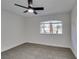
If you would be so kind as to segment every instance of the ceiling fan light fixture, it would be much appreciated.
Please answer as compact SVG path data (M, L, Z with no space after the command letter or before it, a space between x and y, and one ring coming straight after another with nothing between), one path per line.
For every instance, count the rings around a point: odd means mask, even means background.
M15 3L15 6L17 6L27 9L23 12L25 13L29 12L30 13L34 13L35 15L39 13L36 12L36 10L44 10L44 7L32 7L33 3L33 0L28 0L28 6L27 7L25 6L20 5Z
M28 12L33 13L35 11L32 9L28 9Z

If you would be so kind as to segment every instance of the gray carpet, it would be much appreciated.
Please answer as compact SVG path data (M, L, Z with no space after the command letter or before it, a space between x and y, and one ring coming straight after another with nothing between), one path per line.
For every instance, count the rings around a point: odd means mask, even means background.
M70 49L65 48L53 47L36 44L32 44L29 43L25 44L24 44L17 47L1 53L3 54L1 56L3 57L0 59L76 59Z

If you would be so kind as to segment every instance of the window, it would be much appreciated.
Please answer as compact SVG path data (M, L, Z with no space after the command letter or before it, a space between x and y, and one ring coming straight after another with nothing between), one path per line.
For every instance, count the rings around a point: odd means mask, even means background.
M58 21L54 20L56 21L49 21L41 22L40 25L40 33L43 34L62 34L62 21Z

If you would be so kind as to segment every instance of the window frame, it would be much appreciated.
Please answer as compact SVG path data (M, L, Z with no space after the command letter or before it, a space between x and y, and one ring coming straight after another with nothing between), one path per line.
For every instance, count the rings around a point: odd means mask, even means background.
M46 21L40 22L40 34L48 34L57 35L55 34L62 35L63 33L63 22L59 20L53 20L51 21ZM51 25L52 23L52 25L55 24L56 26L56 23L58 27L59 25L57 24L61 24L60 27L61 31L60 29L61 33L57 33L59 32L55 33L54 34L53 29L54 31L53 26L52 28L53 30L52 31L49 32L51 33L41 33L41 27L42 29L41 25L43 24L47 24ZM48 29L51 29L51 26L50 28ZM55 22L55 21L56 21L57 22ZM58 29L57 30L58 32ZM53 23L53 22L54 22L54 23Z

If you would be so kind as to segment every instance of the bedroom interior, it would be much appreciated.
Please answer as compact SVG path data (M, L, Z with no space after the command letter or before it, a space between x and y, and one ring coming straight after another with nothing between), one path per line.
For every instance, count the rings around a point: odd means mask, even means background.
M77 59L77 34L76 30L77 18L77 1L75 0L21 0L23 1L17 0L2 0L1 3L1 56L2 58L0 59Z

